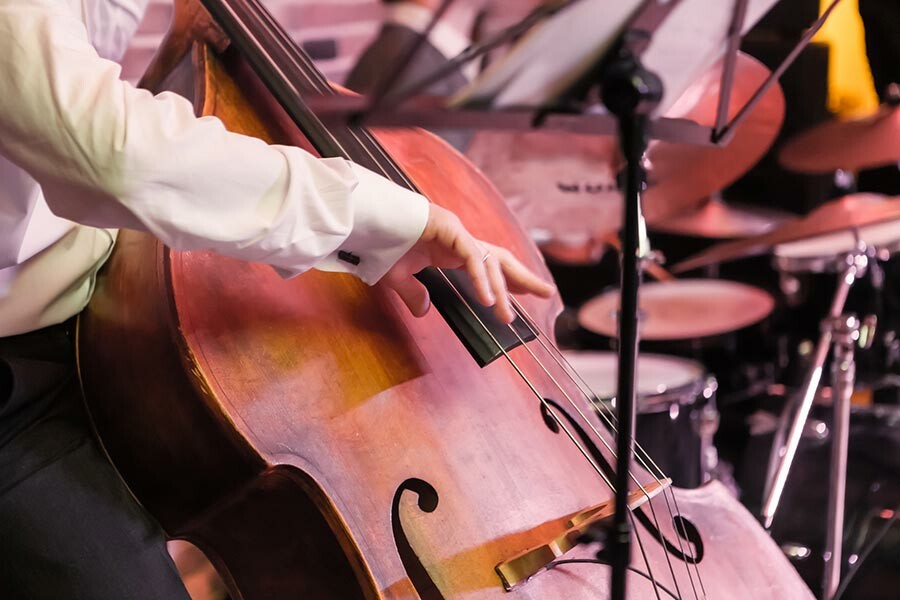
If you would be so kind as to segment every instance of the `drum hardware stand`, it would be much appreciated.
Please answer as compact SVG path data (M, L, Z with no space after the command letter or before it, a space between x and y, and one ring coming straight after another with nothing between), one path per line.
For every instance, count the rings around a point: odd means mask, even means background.
M830 460L827 537L824 555L825 571L822 600L831 600L835 596L840 580L842 561L842 550L849 434L850 408L855 378L855 345L860 336L860 321L854 314L823 321L823 328L831 329L834 340L834 352L831 372L832 378L832 405L833 411L831 456Z
M771 527L807 419L821 381L822 370L830 347L834 346L832 369L833 418L826 550L824 554L825 562L825 582L823 588L823 600L831 600L836 592L840 576L849 422L850 400L855 382L855 361L854 346L860 339L861 324L856 316L843 313L848 294L855 281L865 275L870 256L865 244L861 243L857 251L846 256L829 314L822 322L821 333L799 399L799 405L791 423L785 442L784 435L793 403L789 402L782 413L782 423L774 439L761 518L766 529ZM872 336L867 333L865 342L870 344ZM867 327L872 325L867 318Z

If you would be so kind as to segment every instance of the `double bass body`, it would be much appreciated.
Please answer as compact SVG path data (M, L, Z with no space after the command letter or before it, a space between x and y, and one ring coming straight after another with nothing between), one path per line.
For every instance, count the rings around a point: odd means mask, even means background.
M574 405L591 414L581 392L536 340L510 351L524 378L503 357L481 368L436 310L417 320L390 294L346 276L313 271L285 281L264 265L240 262L209 253L171 251L146 234L125 231L98 282L95 297L79 324L79 365L90 412L106 449L133 492L171 535L191 540L207 552L238 599L474 599L583 600L608 597L609 567L591 562L560 564L506 591L494 566L559 535L573 515L612 498L611 490L562 429L568 429L597 458L610 457L601 440L579 419ZM809 598L809 592L774 545L743 508L715 484L694 491L674 490L680 512L700 538L680 539L661 495L653 501L656 520L645 505L636 524L647 560L635 546L629 597ZM173 30L147 81L152 87L173 86L192 96L198 113L217 115L230 129L279 143L310 146L236 50L229 47L196 4L180 3ZM538 253L490 184L466 161L434 136L417 130L377 131L379 142L427 197L457 213L477 236L508 247L531 268L546 273ZM528 298L521 302L542 331L551 331L560 301ZM563 558L591 560L596 548L577 547ZM535 390L552 405L566 427L554 422Z

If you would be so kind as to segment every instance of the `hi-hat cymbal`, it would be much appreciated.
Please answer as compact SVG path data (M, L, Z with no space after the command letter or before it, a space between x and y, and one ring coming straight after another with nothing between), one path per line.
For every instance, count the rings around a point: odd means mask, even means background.
M575 234L597 235L618 230L622 222L622 198L616 186L616 174L621 165L616 139L608 137L542 132L514 133L482 130L475 135L467 154L488 176L504 195L524 226L529 229L542 231L550 237L570 237ZM775 139L784 115L784 99L780 88L774 85L756 106L727 146L722 147L652 142L648 150L650 166L649 187L643 197L644 216L651 223L700 205L706 197L729 184L749 169L764 153ZM688 119L711 127L715 122L722 65L717 65L692 85L667 113L667 117ZM733 117L769 75L769 70L753 58L739 53L728 115Z
M796 220L791 215L771 209L730 204L717 197L712 197L701 207L655 223L652 229L662 232L711 239L738 239L763 234L789 221Z
M802 219L782 226L771 232L741 240L714 245L706 250L675 265L671 270L675 273L681 273L714 264L765 253L778 245L805 239L809 239L842 231L857 229L869 225L897 220L898 235L900 239L900 198L889 198L875 194L854 194L831 201L821 206Z
M804 173L826 173L841 169L853 171L900 163L900 106L889 106L885 105L874 115L862 119L830 121L812 128L790 140L779 152L779 162L787 169Z

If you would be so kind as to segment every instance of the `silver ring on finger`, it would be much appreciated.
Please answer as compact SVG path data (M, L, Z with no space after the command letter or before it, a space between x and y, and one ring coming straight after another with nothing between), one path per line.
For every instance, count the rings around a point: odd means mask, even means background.
M482 259L482 263L486 263L488 259L491 255L491 254L489 251L485 253Z

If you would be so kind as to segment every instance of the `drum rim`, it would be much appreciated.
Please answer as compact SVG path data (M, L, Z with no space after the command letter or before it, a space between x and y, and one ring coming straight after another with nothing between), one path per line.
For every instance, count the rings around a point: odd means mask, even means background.
M785 256L773 254L772 261L773 267L780 272L794 274L811 273L815 274L840 272L846 264L847 256L852 253L848 251L834 255L800 256ZM900 251L900 238L896 242L874 246L876 259L884 261L889 259Z
M672 405L685 406L696 406L701 396L707 400L712 399L717 389L717 380L704 364L698 361L680 356L657 353L640 353L639 359L646 358L695 367L692 371L697 373L697 377L686 383L676 387L668 387L664 392L651 394L637 395L637 408L638 414L654 414L668 411ZM568 364L570 355L597 355L618 357L616 352L603 350L565 350L563 353ZM608 405L615 396L598 396L592 388L590 396ZM654 400L648 402L649 397ZM586 380L584 384L589 385Z
M894 254L900 251L900 220L895 219L878 223L874 223L860 227L852 228L776 245L772 251L772 263L777 270L789 273L830 273L839 272L845 263L845 257L853 252L852 248L829 254L824 253L800 255L788 255L782 254L788 247L812 242L818 240L826 245L830 238L853 236L853 232L857 231L857 238L864 242L867 235L872 235L866 230L886 230L892 226L897 229L896 237L891 241L867 244L869 248L874 250L874 256L880 260L887 260Z

